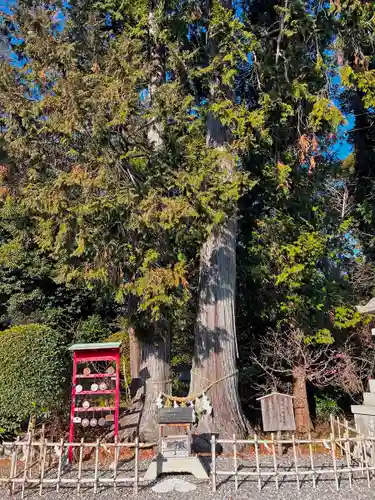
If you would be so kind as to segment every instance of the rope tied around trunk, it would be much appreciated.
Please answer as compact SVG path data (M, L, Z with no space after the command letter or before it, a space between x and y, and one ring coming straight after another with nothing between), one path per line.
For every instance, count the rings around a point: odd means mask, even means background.
M189 396L183 397L172 396L162 392L161 394L165 399L181 403L189 401L193 401L198 398L204 395L210 389L215 385L237 374L239 370L235 370L234 372L226 375L214 381L210 381L210 380L206 378L201 376L193 371L190 372L203 380L210 382L211 383L202 390Z

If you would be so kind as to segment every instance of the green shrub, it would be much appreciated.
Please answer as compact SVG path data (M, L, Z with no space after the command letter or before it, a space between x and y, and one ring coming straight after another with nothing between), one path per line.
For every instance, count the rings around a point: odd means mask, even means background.
M74 343L91 343L100 342L107 337L110 331L107 324L99 315L95 314L78 323L74 337Z
M121 361L120 370L123 377L126 381L128 385L131 383L130 362L130 356L129 335L128 331L124 330L116 331L104 339L104 342L121 342L121 346L120 350L121 354Z
M330 397L326 396L320 396L322 397L315 396L316 408L316 416L318 421L323 422L328 422L330 418L330 415L337 416L342 412L336 400Z
M63 397L63 390L66 379L66 348L61 334L42 324L28 324L13 327L0 332L0 429L4 432L17 432L25 421L31 416L40 417L61 405Z

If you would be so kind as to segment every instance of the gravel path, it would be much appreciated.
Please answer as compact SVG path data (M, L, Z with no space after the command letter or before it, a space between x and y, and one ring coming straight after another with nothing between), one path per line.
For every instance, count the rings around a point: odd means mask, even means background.
M300 481L300 489L297 490L295 477L287 476L280 477L279 491L276 489L274 477L262 477L262 490L258 492L258 480L256 476L244 479L239 477L239 488L236 493L233 477L220 476L217 480L217 493L212 493L211 481L200 482L191 476L178 475L178 478L197 485L196 491L184 492L174 491L166 493L158 493L151 490L154 484L140 483L137 500L154 500L159 499L170 500L174 499L189 500L205 499L226 500L234 499L243 500L255 499L260 500L297 500L375 500L375 478L371 482L371 489L368 488L366 476L354 474L353 489L349 488L348 473L342 475L339 492L337 492L333 475L325 474L317 477L316 489L313 489L311 476L302 477ZM69 500L73 499L90 500L116 500L124 498L135 498L131 486L118 486L115 492L114 487L100 488L97 494L93 494L93 488L81 487L81 494L78 496L74 487L61 487L58 495L51 485L45 485L42 497L46 500ZM217 463L217 470L228 470L232 468L232 460L218 458ZM333 468L328 458L323 456L316 460L316 468ZM256 471L254 461L239 461L240 470ZM294 469L294 462L286 457L282 460L280 472ZM24 497L28 500L39 500L39 488L33 490L28 490ZM262 462L262 471L272 471L272 460L266 457ZM309 462L302 458L298 460L300 470L309 470ZM132 464L129 463L121 467L121 474L132 474ZM8 498L8 491L0 489L0 500ZM141 462L140 478L147 467L147 462ZM19 493L12 497L16 500L21 498ZM158 484L166 479L159 477ZM343 467L343 463L338 462L338 468ZM168 475L168 479L174 476Z

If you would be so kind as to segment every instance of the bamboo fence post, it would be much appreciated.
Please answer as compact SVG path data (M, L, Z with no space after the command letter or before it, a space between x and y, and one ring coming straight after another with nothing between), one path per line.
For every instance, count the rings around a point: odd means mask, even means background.
M332 414L330 414L330 418L331 434L333 436L335 436L335 429L334 422L334 418Z
M300 490L300 484L298 468L297 455L297 453L295 441L295 436L293 433L292 437L293 453L295 465L296 477L297 490Z
M32 468L33 460L34 456L36 456L38 452L36 449L34 452L34 449L32 445L31 446L30 454L26 462L26 458L25 460L25 464L27 468L27 475L29 479L32 479ZM32 438L32 442L35 437L34 435Z
M61 479L62 464L64 449L64 440L63 437L60 441L59 452L59 459L58 464L57 479L56 490L57 494L59 492Z
M52 455L53 451L53 448L51 447L47 447L48 461L46 462L47 464L47 470L49 470L51 468L53 459ZM53 443L55 442L55 437L54 430L53 428L50 434L50 442ZM48 442L48 435L46 438Z
M134 483L134 494L137 495L138 493L138 488L139 476L138 472L139 458L139 438L140 437L136 436L135 441L135 469L134 474L135 472Z
M338 446L340 451L339 451L341 458L343 455L341 439L341 426L340 422L339 417L336 417L336 421L338 430L339 446Z
M282 455L282 445L281 441L282 439L282 435L281 431L277 431L277 435L276 439L278 443L277 446L278 452L278 456L281 457Z
M256 461L256 466L258 478L258 488L260 492L262 487L261 480L260 470L259 457L259 447L257 434L254 434L255 455Z
M115 444L114 451L115 449L114 463L113 480L114 478L113 485L115 492L116 490L116 481L117 475L118 457L118 449L119 451L118 444L118 439L116 435L115 440Z
M337 492L339 489L339 485L337 472L336 453L336 443L335 438L333 434L331 434L331 439L330 437L331 445L331 449L333 466L335 479L336 488Z
M84 439L85 438L81 438L80 444L79 447L79 458L78 469L77 484L77 488L76 489L78 495L80 492L80 484L82 472L83 453L84 445L83 447Z
M346 460L348 471L349 486L352 488L352 480L353 476L351 464L351 453L350 448L349 431L347 427L347 420L346 422L346 427L345 436L346 440L345 441L345 450Z
M10 473L9 480L9 495L13 496L14 494L15 484L13 480L16 475L17 465L17 457L18 449L17 445L18 444L14 444L11 461ZM16 438L16 443L19 441L19 437Z
M369 489L371 486L370 477L370 473L369 469L367 452L366 445L366 441L364 436L362 439L362 443L364 456L365 462L366 472L368 487Z
M237 447L236 436L237 435L233 434L233 462L235 478L235 489L237 492L238 488L238 484L237 465Z
M42 496L43 487L43 483L45 471L46 455L47 449L45 436L44 431L44 423L43 425L42 440L42 444L40 449L41 453L40 472L40 482L39 495Z
M41 472L42 453L42 446L44 442L44 434L45 428L43 423L42 428L40 435L40 445L38 448L39 453L38 468L39 469L38 471L39 477Z
M94 494L98 493L97 492L98 486L98 473L99 453L99 443L100 443L99 439L97 439L95 447L95 460L94 479Z
M308 434L309 444L309 451L311 468L312 472L312 476L313 488L316 489L316 478L314 460L313 454L312 439L311 433L310 430Z
M24 468L22 485L22 489L21 498L24 499L25 485L27 481L27 467L29 459L31 449L31 445L33 437L33 433L30 430L28 438L26 456L24 462Z
M277 462L276 451L275 446L274 433L271 434L272 440L272 444L273 462L275 474L275 478L276 488L278 491L279 487L278 469Z
M211 441L211 458L212 462L211 466L212 486L212 491L216 493L216 438L215 434L212 434Z
M27 430L27 433L33 433L33 436L32 441L35 437L35 428L36 424L35 417L30 417ZM31 464L33 463L34 457L34 450L32 446L29 459ZM28 469L28 476L31 480L32 476L32 469L31 467L29 468L27 463L26 465ZM36 456L37 452L35 449L35 454Z
M375 442L373 437L371 440L371 466L374 467L375 465ZM372 470L372 475L374 478L374 470Z

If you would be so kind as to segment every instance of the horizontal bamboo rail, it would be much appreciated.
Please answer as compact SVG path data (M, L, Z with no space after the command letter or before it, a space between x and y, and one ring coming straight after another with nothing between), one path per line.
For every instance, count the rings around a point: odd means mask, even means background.
M211 441L211 454L212 464L211 468L212 486L212 491L215 492L217 488L217 476L234 476L235 489L238 490L238 478L257 477L258 489L262 489L262 478L274 478L276 489L279 489L280 477L293 477L296 481L297 490L299 490L301 477L311 477L314 490L317 484L317 476L324 475L332 475L338 491L340 484L340 478L347 473L350 487L351 489L353 485L353 474L358 473L364 475L370 489L371 481L375 475L375 462L374 457L375 437L366 437L344 424L345 431L338 437L332 432L329 438L313 438L309 434L309 438L297 439L294 435L289 439L276 439L273 433L270 439L261 439L255 434L253 439L218 439L213 435ZM254 449L255 464L252 466L257 470L249 471L239 470L237 463L237 445L246 445ZM233 445L233 468L219 471L216 462L217 457L216 448L221 445ZM282 470L283 464L275 450L282 445L291 447L293 452L293 469ZM326 460L330 460L330 466L317 469L314 454L313 446L323 446L327 452L325 456ZM274 470L262 470L262 464L260 456L260 445L266 447L273 459L272 467L268 463L266 468ZM306 445L310 460L309 466L299 464L297 449L302 445ZM360 456L355 459L351 448L354 444L360 452ZM345 461L345 466L337 462L341 459L337 455L337 448ZM350 431L357 434L354 438L349 436ZM369 460L369 449L371 453L371 460Z
M349 426L347 420L342 423L335 419L331 419L331 435L326 438L301 438L294 437L279 439L273 433L270 438L262 438L256 435L249 439L237 439L235 435L230 439L218 439L213 434L211 438L211 481L212 491L216 491L218 478L224 476L234 477L235 491L240 487L240 479L255 478L259 491L269 479L279 489L283 477L294 479L298 491L304 477L311 481L312 487L316 489L319 476L331 476L338 491L341 478L347 476L351 488L358 475L365 479L369 487L375 475L375 437L365 437ZM20 492L23 499L28 487L39 487L40 496L45 488L49 487L59 491L60 487L75 486L78 495L83 486L93 488L95 494L100 486L113 487L130 486L137 495L140 483L146 480L140 474L139 465L140 451L156 445L158 443L140 443L137 437L133 443L115 442L67 442L62 439L57 442L46 439L43 429L39 439L30 431L25 439L2 443L11 453L9 460L9 473L3 478L0 470L0 486L7 486L11 495ZM226 445L233 453L222 455L232 458L232 465L224 470L222 462L217 462L218 454L216 448L221 445ZM288 469L279 452L283 447L290 447ZM69 446L76 451L76 462L69 467L67 461ZM134 450L130 457L124 458L124 462L131 465L122 471L123 464L121 454L123 450ZM105 452L105 458L111 457L112 465L100 463L100 452ZM317 455L324 456L327 466L318 466ZM267 451L267 456L271 458L266 464L262 463L263 451ZM300 459L302 449L305 450L307 460L302 463ZM239 448L246 446L247 454L239 452ZM253 470L242 470L244 465L249 467ZM85 457L85 450L90 453Z

